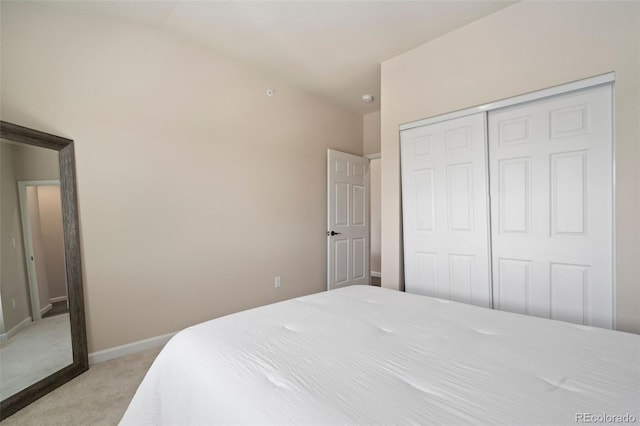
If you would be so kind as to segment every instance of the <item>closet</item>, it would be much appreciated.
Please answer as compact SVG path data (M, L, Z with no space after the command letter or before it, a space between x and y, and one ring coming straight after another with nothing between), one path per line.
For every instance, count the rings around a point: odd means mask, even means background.
M612 75L607 75L455 113L403 125L400 132L401 150L405 291L524 314L607 328L614 327L613 234L613 132Z

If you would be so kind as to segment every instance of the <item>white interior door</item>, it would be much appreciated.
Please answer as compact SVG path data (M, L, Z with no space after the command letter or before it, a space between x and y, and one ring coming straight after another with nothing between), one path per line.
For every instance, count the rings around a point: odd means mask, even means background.
M405 291L460 301L487 307L491 307L491 297L489 263L486 150L486 134L484 113L463 117L401 131L402 190L405 274Z
M498 309L608 328L613 326L612 245L612 93L610 84L489 112L489 121L492 240L494 303Z
M369 261L370 247L369 202L368 159L361 157L328 149L328 211L327 215L328 267L328 290L345 286L359 284L368 285L370 280Z

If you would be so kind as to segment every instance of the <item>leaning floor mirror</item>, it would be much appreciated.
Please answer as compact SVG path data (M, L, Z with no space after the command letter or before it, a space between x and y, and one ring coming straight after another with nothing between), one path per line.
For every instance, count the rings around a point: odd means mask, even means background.
M0 120L0 421L88 369L88 359L84 307L73 141L68 139L9 123Z

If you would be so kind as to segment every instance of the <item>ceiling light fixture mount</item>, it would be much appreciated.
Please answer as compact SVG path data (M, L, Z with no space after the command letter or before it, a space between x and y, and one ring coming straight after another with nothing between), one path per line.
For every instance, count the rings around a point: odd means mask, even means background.
M275 89L270 89L272 88L266 90L267 97L268 96L274 96L275 92Z
M363 95L362 97L362 101L366 103L372 103L374 101L374 97L371 95Z

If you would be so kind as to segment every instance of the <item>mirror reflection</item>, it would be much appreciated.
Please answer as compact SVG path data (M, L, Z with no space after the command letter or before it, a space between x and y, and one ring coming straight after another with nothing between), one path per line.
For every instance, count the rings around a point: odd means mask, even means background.
M10 396L72 363L72 352L65 263L59 173L58 151L0 140L0 384L0 401Z

